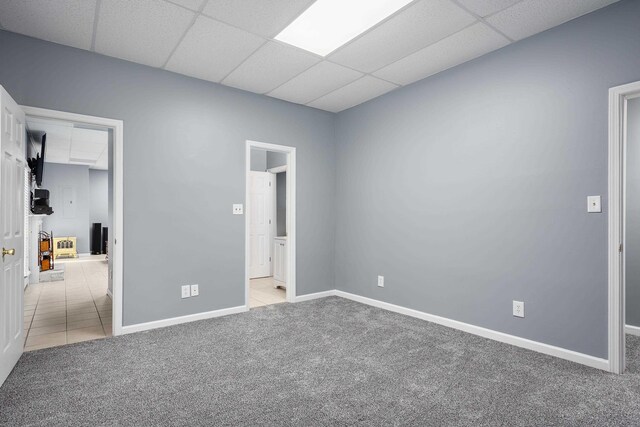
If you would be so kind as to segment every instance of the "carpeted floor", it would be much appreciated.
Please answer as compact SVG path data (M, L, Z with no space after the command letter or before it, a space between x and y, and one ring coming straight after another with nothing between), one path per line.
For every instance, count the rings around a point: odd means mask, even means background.
M25 353L0 391L0 425L94 426L197 425L474 425L507 426L530 425L640 425L640 339L628 337L629 372L621 377L340 298L332 297L308 302L261 307L246 313L112 338Z

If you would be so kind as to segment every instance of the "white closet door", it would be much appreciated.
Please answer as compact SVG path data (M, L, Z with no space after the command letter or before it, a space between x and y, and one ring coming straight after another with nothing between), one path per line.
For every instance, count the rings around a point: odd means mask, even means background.
M271 235L272 195L274 179L274 174L266 172L257 172L251 171L250 176L249 214L250 216L250 278L254 278L271 276Z

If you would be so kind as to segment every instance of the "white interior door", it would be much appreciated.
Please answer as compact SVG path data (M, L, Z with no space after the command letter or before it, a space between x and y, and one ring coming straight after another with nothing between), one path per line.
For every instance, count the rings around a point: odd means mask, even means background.
M0 281L0 385L4 382L22 354L24 343L23 320L23 291L24 271L23 267L24 257L24 207L23 200L25 157L25 126L24 113L4 89L0 85L0 214L0 244L2 248L2 255Z
M250 278L266 277L272 275L271 268L271 244L272 200L273 185L275 185L274 174L267 172L258 172L250 171L250 178L249 206L250 224Z

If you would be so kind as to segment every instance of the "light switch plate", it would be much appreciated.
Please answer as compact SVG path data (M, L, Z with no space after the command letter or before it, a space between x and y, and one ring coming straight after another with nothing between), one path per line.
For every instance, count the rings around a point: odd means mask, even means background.
M182 285L181 288L181 298L187 298L191 296L190 286L188 285Z
M243 204L233 204L233 214L236 215L242 215L243 213Z
M513 303L513 316L517 317L521 317L523 318L525 317L524 306L524 302L514 300Z
M191 297L194 297L199 295L199 286L198 284L194 284L192 285L191 286Z
M602 212L601 205L601 196L588 196L588 212L591 213L600 213Z
M384 287L384 276L380 276L379 274L378 279L377 286L380 287Z

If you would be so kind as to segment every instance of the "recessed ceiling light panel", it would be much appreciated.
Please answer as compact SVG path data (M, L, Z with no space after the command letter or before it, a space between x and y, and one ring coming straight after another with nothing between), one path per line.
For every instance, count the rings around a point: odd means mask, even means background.
M304 12L278 35L275 39L323 56L327 55L373 26L414 0L317 0Z

